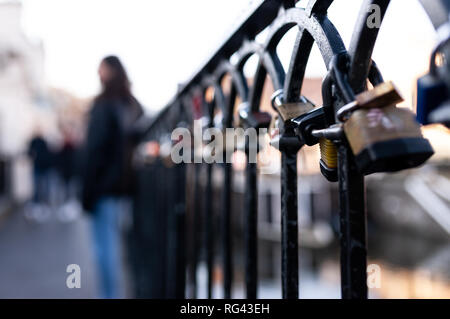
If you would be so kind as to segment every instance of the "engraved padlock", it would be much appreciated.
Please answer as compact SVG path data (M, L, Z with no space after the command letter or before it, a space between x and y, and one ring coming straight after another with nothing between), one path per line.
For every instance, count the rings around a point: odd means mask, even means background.
M373 89L357 95L355 101L341 108L337 114L339 119L344 122L343 126L344 132L354 155L357 167L365 175L377 172L393 172L415 167L421 165L434 154L433 150L428 140L423 137L420 127L411 111L404 108L397 108L396 104L403 100L395 87L391 82L381 84Z

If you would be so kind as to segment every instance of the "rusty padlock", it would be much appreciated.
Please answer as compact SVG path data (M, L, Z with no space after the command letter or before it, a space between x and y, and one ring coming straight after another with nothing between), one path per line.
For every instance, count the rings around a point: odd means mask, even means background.
M411 111L404 108L397 108L396 104L404 100L390 81L379 85L373 89L357 95L355 101L341 108L337 114L338 119L343 122L343 129L355 157L357 168L365 175L377 172L393 172L419 166L432 156L434 152L428 140L423 137L420 127Z

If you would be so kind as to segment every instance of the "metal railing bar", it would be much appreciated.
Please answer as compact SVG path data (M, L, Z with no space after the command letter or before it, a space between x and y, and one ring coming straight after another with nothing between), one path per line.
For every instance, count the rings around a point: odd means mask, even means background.
M390 0L365 0L361 7L357 22L353 33L348 51L351 58L351 63L349 75L349 81L356 94L366 90L366 80L369 74L372 54L378 34L380 28L369 28L366 21L373 12L369 9L373 5L377 5L380 9L380 21L382 21L387 10Z

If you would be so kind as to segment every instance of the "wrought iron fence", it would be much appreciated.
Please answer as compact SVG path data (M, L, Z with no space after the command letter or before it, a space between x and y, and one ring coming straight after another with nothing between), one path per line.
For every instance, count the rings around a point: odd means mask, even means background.
M139 176L140 184L146 190L138 196L137 205L143 210L155 209L165 216L166 231L159 230L161 244L165 244L165 254L163 266L167 269L165 291L167 297L197 297L197 266L203 249L208 271L207 286L208 296L212 298L213 258L219 252L222 256L224 298L232 298L234 246L231 233L233 168L229 160L222 164L192 163L173 164L168 150L173 144L171 133L175 128L184 127L193 130L193 120L207 118L206 127L232 128L237 125L235 119L236 109L240 119L238 125L245 127L268 127L272 117L259 109L265 78L269 78L275 91L273 106L280 116L278 142L282 157L281 162L282 298L298 298L299 272L298 260L297 153L303 145L320 143L325 149L330 141L336 149L337 165L326 163L326 158L322 159L322 171L329 181L338 181L340 215L341 280L342 298L367 298L366 271L366 216L364 175L379 171L391 171L418 165L431 155L431 149L422 141L420 152L407 156L413 163L400 159L396 168L379 162L364 172L342 130L342 114L349 109L359 93L368 91L368 81L375 87L384 82L380 71L371 59L379 28L366 25L373 5L378 5L382 21L390 0L364 0L348 50L344 45L338 32L327 16L327 11L333 0L310 0L305 8L297 7L294 0L268 0L257 2L242 22L202 68L182 87L174 98L155 118L148 130L141 148L142 167L153 172ZM247 298L258 298L258 257L257 236L258 200L258 163L247 163L245 171L245 246L245 285ZM308 102L301 94L305 71L314 42L318 47L329 72L322 84L323 106L307 109ZM447 23L450 2L442 0L422 0L422 4L437 30ZM288 69L284 70L276 51L277 46L285 34L292 28L299 28ZM222 168L224 176L221 194L219 220L214 219L212 168L214 164ZM253 54L258 57L258 65L251 84L244 75L244 65ZM217 222L220 226L221 252L215 251L213 244ZM266 28L267 34L265 45L258 44L254 38ZM226 75L232 78L230 92L224 92L222 81ZM205 192L201 191L200 171L206 167ZM152 142L160 146L159 159L152 157ZM282 111L292 106L295 116L288 116ZM219 123L213 120L217 112L221 112L223 120ZM208 89L214 91L214 96L208 99ZM191 289L186 289L187 280Z

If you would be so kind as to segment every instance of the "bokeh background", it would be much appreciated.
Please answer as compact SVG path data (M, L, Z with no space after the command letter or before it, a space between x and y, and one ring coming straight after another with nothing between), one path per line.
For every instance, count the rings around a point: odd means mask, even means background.
M132 81L133 91L145 108L146 115L150 118L163 108L177 90L212 54L242 17L252 2L239 0L219 1L196 0L192 1L87 0L7 0L0 3L0 298L41 297L86 298L96 297L96 275L91 249L88 217L84 215L76 198L61 194L57 173L52 180L50 201L46 209L32 213L28 204L33 192L30 161L27 150L30 139L36 131L41 132L53 150L60 149L67 134L77 143L82 143L91 101L100 88L97 73L98 64L105 55L116 54L124 61ZM450 162L449 131L440 125L424 128L424 134L433 144L436 154L423 168L395 174L378 174L367 179L369 222L369 263L380 265L382 272L381 287L370 291L372 298L450 298ZM317 148L306 148L299 153L299 207L301 230L300 297L339 298L339 259L336 232L336 189L319 175ZM427 72L430 53L436 41L434 29L418 1L392 0L381 30L373 57L386 79L394 81L406 100L401 105L415 110L416 79ZM261 177L260 241L261 297L280 298L279 206L279 176L275 174ZM329 10L329 17L339 31L347 46L350 40L362 1L336 0ZM320 86L326 70L315 46L307 70L303 94L320 105ZM243 194L243 166L235 163L236 248L243 246L239 241L242 230L239 210ZM82 288L69 290L65 284L67 264L80 264L82 271ZM295 36L294 29L283 39L277 51L287 68ZM124 297L133 297L134 285L152 285L152 281L136 283L130 278L125 249L124 262L127 272L124 277ZM236 254L235 297L243 297L242 255ZM222 277L219 255L215 272L215 296L220 298ZM255 72L256 59L250 59L244 71L249 78ZM270 110L269 101L273 89L266 87L262 107ZM124 233L130 230L129 214L123 218ZM200 282L207 280L204 266L199 269ZM219 185L222 177L219 170L215 174L215 184ZM273 164L279 165L279 155L273 150ZM257 40L264 41L264 31Z

